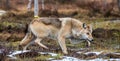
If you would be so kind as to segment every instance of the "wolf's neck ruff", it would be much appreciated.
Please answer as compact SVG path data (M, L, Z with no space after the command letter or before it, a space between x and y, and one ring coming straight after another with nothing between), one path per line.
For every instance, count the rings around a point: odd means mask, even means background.
M72 31L71 32L73 37L77 37L76 38L80 36L78 35L82 34L80 33L84 31L84 26L83 28L84 23L82 23L75 19L71 20L71 25ZM82 24L82 25L81 26L81 24Z

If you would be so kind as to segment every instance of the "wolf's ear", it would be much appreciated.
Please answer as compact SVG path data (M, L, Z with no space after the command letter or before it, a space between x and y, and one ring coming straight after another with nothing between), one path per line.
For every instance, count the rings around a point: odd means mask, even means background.
M86 27L87 27L85 23L83 23L83 28L86 29Z
M92 25L90 23L87 27L88 31L89 29L91 33L92 31Z

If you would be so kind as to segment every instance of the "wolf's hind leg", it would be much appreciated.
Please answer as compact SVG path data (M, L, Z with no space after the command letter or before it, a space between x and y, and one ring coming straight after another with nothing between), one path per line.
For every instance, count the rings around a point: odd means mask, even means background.
M28 45L31 41L31 40L33 37L32 38L31 33L26 33L25 37L23 38L18 47L21 51L22 48L23 51L24 46ZM27 48L27 47L26 46L26 48Z
M28 37L28 33L27 33L20 43L20 45L23 45Z
M46 49L50 49L49 48L45 46L45 45L41 43L42 39L38 38L35 40L35 44L36 43L40 46Z
M34 41L32 41L26 45L23 49L23 50L27 50L27 47L34 43Z
M27 47L34 43L34 40L37 38L33 38L23 49L23 50L27 50Z
M22 44L22 46L27 44L31 42L30 38L30 36L31 38L30 33L27 33L20 43L21 46Z

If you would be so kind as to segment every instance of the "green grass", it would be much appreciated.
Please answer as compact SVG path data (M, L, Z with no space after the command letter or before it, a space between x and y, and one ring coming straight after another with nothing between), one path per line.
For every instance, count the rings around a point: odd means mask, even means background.
M46 56L47 55L43 56L45 55L41 55L32 59L36 60L34 61L42 60L40 61L45 61L52 56L48 55Z

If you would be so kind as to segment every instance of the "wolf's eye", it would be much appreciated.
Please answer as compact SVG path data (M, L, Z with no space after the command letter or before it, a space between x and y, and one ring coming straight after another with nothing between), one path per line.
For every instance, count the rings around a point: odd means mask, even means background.
M89 35L89 33L86 34Z

